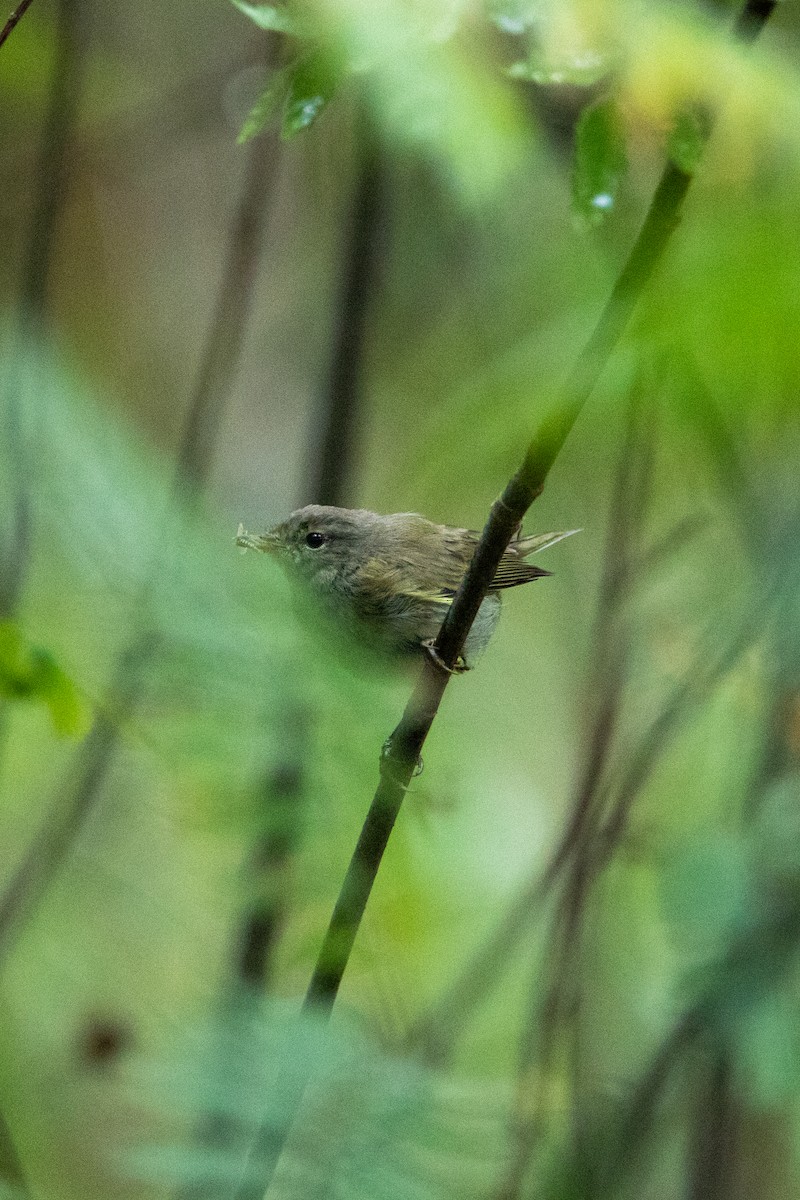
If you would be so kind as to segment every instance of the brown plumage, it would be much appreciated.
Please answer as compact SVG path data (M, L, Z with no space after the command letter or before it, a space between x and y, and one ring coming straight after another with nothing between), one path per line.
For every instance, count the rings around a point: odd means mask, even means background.
M436 524L415 513L381 515L370 511L311 505L292 513L288 519L263 535L250 535L240 528L236 541L240 546L276 554L294 574L301 577L339 615L386 652L398 654L416 653L435 637L473 555L479 536L475 531ZM505 552L464 647L464 666L469 666L486 645L496 625L500 609L500 591L551 573L525 561L530 554L541 551L570 535L573 531L515 538Z

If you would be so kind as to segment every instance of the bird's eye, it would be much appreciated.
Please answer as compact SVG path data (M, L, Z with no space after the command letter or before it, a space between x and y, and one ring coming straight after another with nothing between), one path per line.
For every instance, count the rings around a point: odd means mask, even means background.
M317 531L311 531L306 535L305 542L308 547L315 549L320 548L326 541L325 535Z

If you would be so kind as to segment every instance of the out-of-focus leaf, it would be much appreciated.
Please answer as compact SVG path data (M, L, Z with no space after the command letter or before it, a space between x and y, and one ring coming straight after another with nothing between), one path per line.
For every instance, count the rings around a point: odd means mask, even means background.
M468 205L485 199L519 164L527 140L517 97L491 65L483 46L480 53L464 39L449 36L457 13L438 5L422 4L410 5L397 0L348 0L344 3L313 0L321 40L333 62L342 62L348 72L365 75L364 93L379 126L400 145L410 146L434 163L442 177L452 184L460 201Z
M7 620L0 622L0 694L10 699L40 700L47 706L54 728L58 734L63 736L80 737L88 730L90 719L88 708L73 683L48 652L29 643L15 622Z
M678 116L669 139L668 148L669 157L675 164L688 174L693 174L696 170L706 144L710 130L710 117L700 109L682 111Z
M238 144L243 144L264 131L282 106L289 92L291 77L291 67L287 66L271 73L266 86L246 118L237 139Z
M620 183L628 166L619 115L614 100L604 100L585 109L578 123L576 134L575 167L572 182L574 208L583 219L593 224L599 223L614 207Z
M334 73L327 58L319 53L304 55L271 75L266 87L248 115L238 137L239 144L243 144L263 131L282 109L281 134L287 139L308 128L324 108L334 91L336 82Z
M593 51L585 51L561 62L551 64L536 60L524 60L513 63L508 69L508 73L512 78L545 86L566 85L576 87L593 87L608 76L612 68L610 60L605 56Z
M531 4L525 0L490 0L488 7L489 19L504 33L512 35L522 34L533 23L534 17Z
M202 1127L212 1113L221 1132L205 1145L142 1143L126 1157L129 1174L152 1183L230 1187L244 1178L256 1186L265 1169L258 1153L250 1152L256 1136L279 1144L294 1126L282 1165L297 1185L295 1195L317 1195L323 1190L354 1197L424 1197L431 1200L484 1194L499 1166L506 1101L503 1091L434 1073L414 1062L392 1059L353 1026L326 1027L325 1022L268 1010L233 1012L215 1028L210 1026L178 1044L169 1058L141 1064L139 1081L142 1106L187 1116ZM303 1112L295 1122L296 1095L305 1088Z
M295 21L286 9L275 5L265 4L251 4L243 0L231 0L235 7L248 17L260 28L264 30L290 34L295 34L299 32Z
M668 919L685 954L699 949L701 956L732 936L735 931L747 924L747 918L755 904L752 879L744 843L734 836L724 837L718 834L714 838L696 842L683 853L674 856L670 869L664 877L663 895Z
M751 1102L758 1107L772 1108L799 1094L800 1090L800 1024L798 1020L798 1003L794 992L775 989L767 995L744 1016L738 1030L738 1048Z
M289 138L309 127L325 107L335 88L336 81L328 60L320 54L309 54L297 60L291 68L287 93L285 98L281 133L284 138Z

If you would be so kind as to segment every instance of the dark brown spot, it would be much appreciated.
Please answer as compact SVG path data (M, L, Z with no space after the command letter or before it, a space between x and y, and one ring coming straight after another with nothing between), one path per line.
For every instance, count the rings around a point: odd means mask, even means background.
M134 1040L132 1030L122 1022L109 1018L96 1016L88 1019L78 1038L78 1056L82 1065L94 1068L105 1067L115 1062L132 1048Z

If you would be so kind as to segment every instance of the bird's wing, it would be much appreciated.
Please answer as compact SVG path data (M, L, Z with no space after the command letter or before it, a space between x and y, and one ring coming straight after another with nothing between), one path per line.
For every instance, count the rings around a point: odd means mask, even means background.
M490 590L498 590L516 586L553 573L523 561L531 554L544 550L580 530L569 531L554 532L517 538L510 543L499 564L490 586ZM469 538L476 543L481 535L474 531L469 531Z
M522 584L544 576L548 576L553 573L523 561L507 553L501 560L490 586L490 590L504 589Z

